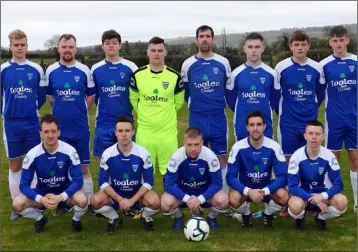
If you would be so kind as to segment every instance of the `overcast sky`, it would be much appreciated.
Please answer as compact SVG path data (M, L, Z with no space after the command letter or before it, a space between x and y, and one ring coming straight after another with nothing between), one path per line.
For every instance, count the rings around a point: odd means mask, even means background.
M28 36L29 49L43 49L44 42L54 34L71 33L77 37L77 46L83 46L100 44L103 31L110 29L116 29L121 35L123 41L147 41L154 36L160 36L164 38L172 38L182 36L193 36L197 27L204 24L212 26L216 34L220 34L222 29L226 27L226 33L238 33L252 31L274 30L283 28L317 26L357 23L357 1L335 1L331 2L311 1L280 2L276 1L259 2L219 1L180 1L164 2L150 1L140 2L109 1L103 2L89 1L75 2L43 1L39 2L31 1L1 1L1 46L9 46L8 33L14 29L22 29Z

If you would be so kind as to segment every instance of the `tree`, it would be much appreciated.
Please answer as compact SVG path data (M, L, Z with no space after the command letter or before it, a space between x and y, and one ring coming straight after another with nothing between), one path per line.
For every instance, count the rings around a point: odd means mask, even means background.
M44 47L48 50L51 51L58 46L58 43L60 36L59 34L56 34L54 35L44 43Z

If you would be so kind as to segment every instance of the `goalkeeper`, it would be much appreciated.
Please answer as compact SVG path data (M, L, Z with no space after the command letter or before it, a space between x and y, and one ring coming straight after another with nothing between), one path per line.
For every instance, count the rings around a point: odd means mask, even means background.
M148 44L147 55L149 58L149 65L140 68L135 72L131 82L130 97L130 101L137 114L137 122L138 124L136 138L136 143L146 148L150 153L153 163L153 170L155 174L155 166L157 161L161 175L165 175L168 163L172 155L178 148L177 133L178 135L177 124L177 112L182 106L184 102L184 97L183 86L179 73L165 65L164 60L167 54L166 46L164 40L158 37L153 37Z

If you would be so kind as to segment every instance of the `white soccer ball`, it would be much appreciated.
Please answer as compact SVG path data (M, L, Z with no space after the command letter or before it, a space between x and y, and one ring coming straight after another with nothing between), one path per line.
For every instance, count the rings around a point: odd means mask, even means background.
M202 241L206 240L209 235L210 229L210 228L206 220L200 217L193 217L189 219L188 219L184 226L184 234L187 240L192 241Z

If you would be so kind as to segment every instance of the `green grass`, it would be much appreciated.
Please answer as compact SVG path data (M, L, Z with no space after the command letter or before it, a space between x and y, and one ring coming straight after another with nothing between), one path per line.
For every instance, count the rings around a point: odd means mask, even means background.
M186 241L182 231L176 232L171 230L172 219L158 213L154 216L156 230L152 232L145 232L140 221L124 217L124 225L113 234L107 234L105 230L107 223L106 219L93 216L83 216L84 229L82 233L73 234L71 230L71 222L72 212L60 217L53 217L51 211L46 211L49 220L44 233L36 234L32 232L34 221L22 218L14 223L8 220L10 212L11 200L8 188L8 167L3 145L1 148L1 230L1 250L22 251L26 250L59 251L99 250L132 251L137 250L150 251L191 251L195 250L208 251L218 250L223 251L250 251L257 250L286 251L293 250L328 251L357 250L356 242L357 232L357 219L353 212L353 201L346 153L342 152L341 163L342 173L345 187L343 193L349 198L349 206L347 212L337 219L328 220L328 231L324 233L317 233L313 217L306 216L306 231L300 233L294 229L294 221L290 218L279 218L274 222L275 227L271 230L264 228L262 219L254 219L254 227L250 230L244 230L238 222L223 216L217 217L222 228L216 231L211 231L208 239L204 242L198 243ZM179 146L183 141L183 133L187 126L188 112L185 105L178 114L179 137ZM91 157L91 169L96 191L98 190L97 179L99 165L98 160ZM154 190L160 194L163 194L162 180L158 171L156 173ZM226 110L229 119L230 131L229 148L234 144L232 125L233 112ZM93 129L95 117L95 106L90 109L91 136L93 136ZM40 112L42 114L51 110L47 102ZM263 205L252 205L252 211L263 209ZM323 122L323 107L320 107L319 119ZM274 121L276 130L277 124L277 118L275 115ZM91 151L94 145L91 141Z

